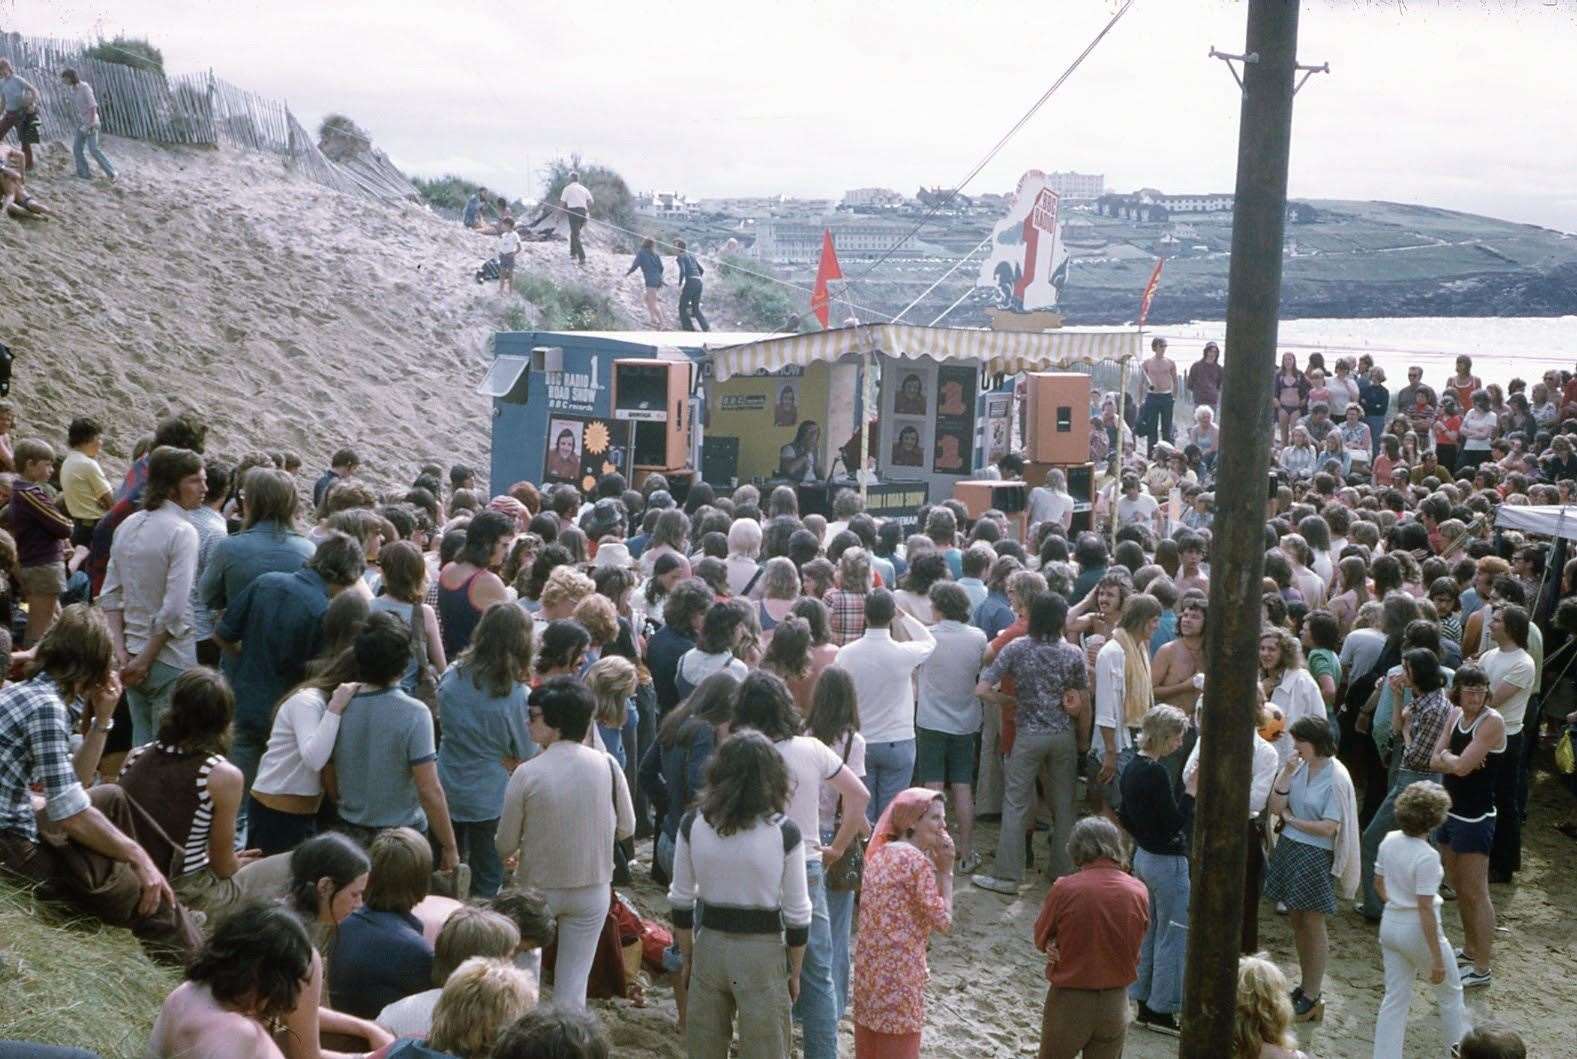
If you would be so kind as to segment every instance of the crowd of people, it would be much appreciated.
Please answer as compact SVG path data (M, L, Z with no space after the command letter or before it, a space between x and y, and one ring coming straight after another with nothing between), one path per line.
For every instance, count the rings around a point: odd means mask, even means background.
M1030 491L1026 534L950 500L921 507L915 527L875 519L845 490L828 517L801 513L796 490L602 477L591 491L517 483L490 497L466 466L421 465L408 489L373 490L353 450L338 451L304 498L291 453L213 457L199 416L175 415L140 442L118 488L102 468L100 423L73 420L63 455L0 404L6 531L0 538L15 678L0 688L0 866L87 914L131 929L154 957L186 967L154 1026L150 1055L183 1056L197 1039L229 1056L593 1056L609 1048L586 1002L624 979L616 888L643 871L666 887L666 926L646 964L673 987L687 1055L833 1057L846 1019L859 1057L921 1056L929 944L955 924L955 887L1018 896L1037 864L1051 886L1027 946L1047 956L1041 1056L1119 1055L1130 1023L1165 1035L1179 1032L1191 884L1201 858L1192 841L1209 615L1213 417L1200 410L1188 449L1168 452L1165 383L1219 393L1219 375L1147 369L1142 457L1113 397L1097 403L1122 495L1095 513L1113 532L1080 531L1061 475ZM1323 1017L1331 916L1374 920L1385 996L1343 1000L1376 1010L1375 1056L1399 1056L1417 975L1435 988L1443 1041L1468 1056L1517 1056L1503 1026L1470 1026L1462 990L1492 985L1496 889L1518 873L1531 774L1553 730L1570 724L1576 568L1561 545L1494 530L1495 506L1566 499L1577 382L1546 380L1563 402L1550 426L1520 433L1512 404L1477 456L1478 427L1464 428L1454 464L1438 427L1415 429L1427 386L1379 424L1406 462L1320 463L1303 476L1285 454L1322 414L1339 378L1382 385L1361 363L1332 375L1277 376L1286 439L1267 503L1260 702L1253 752L1236 1057L1299 1055L1290 1026ZM1290 977L1258 952L1261 912L1287 913L1298 956ZM976 839L981 822L999 824L994 849Z

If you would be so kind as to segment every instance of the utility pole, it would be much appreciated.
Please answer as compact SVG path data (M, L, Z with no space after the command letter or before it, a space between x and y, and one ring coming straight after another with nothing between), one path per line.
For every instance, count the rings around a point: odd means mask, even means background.
M1194 872L1180 1054L1187 1059L1216 1059L1231 1052L1243 903L1259 896L1244 894L1255 712L1270 441L1270 403L1277 337L1299 6L1299 0L1249 0L1230 267L1216 506L1212 549L1201 755L1193 846L1195 863L1210 868Z

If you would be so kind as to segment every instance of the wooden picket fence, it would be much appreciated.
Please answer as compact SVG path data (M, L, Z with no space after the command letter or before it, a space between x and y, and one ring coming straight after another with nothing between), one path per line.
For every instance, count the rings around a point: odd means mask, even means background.
M294 170L311 181L351 194L381 199L413 198L416 190L380 151L342 164L327 158L283 101L267 99L217 78L213 73L167 76L157 71L87 58L87 43L0 32L0 55L10 59L19 75L33 84L41 94L41 131L45 140L72 141L77 124L70 88L59 78L59 71L70 66L95 89L103 131L110 135L165 144L226 147L283 156Z

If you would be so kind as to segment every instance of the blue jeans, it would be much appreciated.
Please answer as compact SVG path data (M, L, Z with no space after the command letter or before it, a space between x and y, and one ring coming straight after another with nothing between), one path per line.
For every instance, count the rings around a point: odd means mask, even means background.
M874 824L888 805L898 793L910 786L916 758L916 744L914 738L904 740L868 743L866 749L866 782L871 794L867 810L868 819Z
M839 1020L848 1008L849 998L851 959L850 944L856 893L852 891L833 891L824 887L832 940L832 973ZM834 829L828 828L822 830L822 843L825 847L834 840L836 833Z
M1130 987L1130 996L1157 1013L1177 1013L1181 1008L1190 890L1189 865L1186 857L1179 855L1156 855L1136 848L1133 860L1134 873L1148 888L1150 903L1150 919L1141 947L1137 981Z
M75 135L73 147L77 176L86 179L91 177L91 170L88 165L85 151L90 152L108 178L114 179L116 175L114 168L99 148L99 129L84 131L79 128Z
M503 866L495 845L496 833L499 821L495 819L472 822L452 821L456 843L462 858L471 868L471 895L490 899L498 893L503 879Z
M125 688L132 721L132 746L141 746L156 739L160 720L169 707L169 698L173 683L183 670L155 660L141 684Z
M838 1014L832 967L833 945L822 864L818 855L815 860L806 864L807 884L813 907L813 916L800 976L800 995L793 1007L794 1018L802 1023L804 1036L803 1045L805 1059L837 1059L837 1028Z
M1400 793L1413 783L1431 780L1438 782L1436 774L1397 768L1387 795L1361 836L1361 864L1362 914L1371 919L1379 920L1384 910L1384 902L1380 899L1374 884L1374 868L1379 846L1387 834L1396 828L1395 802Z

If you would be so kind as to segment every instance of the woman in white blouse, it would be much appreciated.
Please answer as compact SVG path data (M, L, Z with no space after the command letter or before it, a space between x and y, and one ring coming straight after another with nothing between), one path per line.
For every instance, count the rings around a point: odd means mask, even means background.
M323 792L320 774L332 756L342 714L360 686L355 683L358 667L351 649L346 649L316 676L301 684L280 703L274 717L271 732L247 801L247 844L266 855L287 854L316 833Z
M1318 468L1320 458L1319 452L1315 447L1307 430L1300 425L1292 428L1290 443L1282 449L1278 465L1295 480L1311 479Z
M1300 644L1291 632L1278 628L1265 628L1259 642L1259 657L1262 680L1261 685L1267 699L1282 711L1284 722L1283 731L1276 741L1278 755L1284 764L1294 750L1290 728L1299 718L1309 716L1326 720L1326 707L1318 684L1306 668Z

